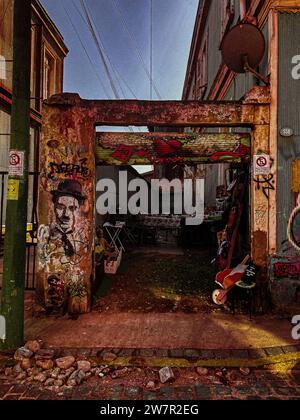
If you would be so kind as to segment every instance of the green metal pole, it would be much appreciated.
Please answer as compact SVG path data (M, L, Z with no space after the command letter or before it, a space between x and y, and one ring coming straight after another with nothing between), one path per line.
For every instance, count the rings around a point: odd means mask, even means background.
M30 128L30 79L31 35L31 0L14 0L13 61L13 94L11 124L10 163L7 198L6 226L4 250L4 264L2 298L0 312L5 321L5 338L0 341L0 349L13 349L22 345L24 338L24 294L26 259L26 238L28 183L28 163Z

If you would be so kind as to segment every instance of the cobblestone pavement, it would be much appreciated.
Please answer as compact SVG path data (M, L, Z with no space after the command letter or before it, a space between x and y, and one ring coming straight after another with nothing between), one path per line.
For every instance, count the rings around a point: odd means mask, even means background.
M87 382L77 387L66 387L62 392L56 393L35 384L26 384L10 382L5 377L0 378L0 400L144 400L148 401L155 400L275 400L300 400L300 369L290 373L275 373L265 370L254 370L247 376L243 376L236 370L231 370L232 380L228 381L224 378L217 377L215 371L209 371L208 375L196 378L191 376L188 384L189 370L185 369L177 369L177 376L186 376L185 383L179 385L175 383L164 386L160 385L155 391L149 391L143 386L138 386L133 383L129 385L115 384L111 381L107 383L101 382Z

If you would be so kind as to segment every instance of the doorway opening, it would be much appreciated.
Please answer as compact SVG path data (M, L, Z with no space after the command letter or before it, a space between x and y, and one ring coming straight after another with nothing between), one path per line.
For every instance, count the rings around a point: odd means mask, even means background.
M193 154L193 161L178 158L178 154L171 154L177 140L169 141L168 137L156 139L156 148L167 158L150 160L148 155L140 153L139 147L135 144L135 150L125 141L114 148L113 161L105 143L105 134L101 152L97 148L96 193L96 204L104 192L107 200L99 200L108 206L109 198L109 191L99 187L99 181L112 180L115 186L116 211L99 214L100 205L96 205L95 229L96 233L96 275L94 291L93 310L103 313L207 313L225 310L213 304L212 294L216 287L215 278L218 271L239 264L250 251L250 167L248 158L244 159L239 157L222 159L211 162ZM203 180L203 220L199 223L187 223L188 215L183 206L182 213L176 212L176 194L183 198L184 180L191 180L193 204L200 193L196 186L196 180ZM135 215L124 211L124 200L121 196L127 188L127 211L129 202L136 193L128 186L132 183L138 186L144 181L148 186L147 208ZM182 186L182 190L171 189L171 201L167 212L164 207L164 189L160 189L160 198L159 211L153 212L151 188L152 182L164 180L171 183L178 179ZM144 134L134 131L129 134L131 138L134 132L139 137ZM99 132L97 139L101 137Z

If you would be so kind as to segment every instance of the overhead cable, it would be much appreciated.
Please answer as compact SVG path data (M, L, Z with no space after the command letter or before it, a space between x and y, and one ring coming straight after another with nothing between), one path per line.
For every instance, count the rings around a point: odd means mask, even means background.
M99 40L100 45L102 49L103 53L110 65L112 69L115 74L117 80L121 91L125 99L126 97L123 90L119 78L122 81L129 91L134 98L137 99L136 95L135 94L127 82L123 77L119 71L117 69L110 58L109 54L107 53L103 43L102 38L98 30L96 28L96 30ZM72 0L74 7L89 30L90 30L89 24L88 22L81 12L76 3L75 0Z
M110 83L110 85L116 99L120 99L120 96L117 90L113 79L110 73L108 65L105 57L99 40L97 34L94 23L88 8L86 4L85 0L80 0L89 28L90 31L93 38L100 57L102 62L104 66L105 71Z
M95 65L92 60L84 44L76 27L72 20L70 15L63 2L61 2L61 4L64 10L73 29L76 34L81 45L87 57L96 76L107 98L111 99L111 95L109 94L107 89L95 68Z
M141 53L136 39L133 34L130 30L127 23L122 10L116 0L110 0L113 5L119 16L125 32L128 34L133 50L135 51L140 62L148 78L152 84L155 92L158 98L161 100L162 98L159 92L146 64Z

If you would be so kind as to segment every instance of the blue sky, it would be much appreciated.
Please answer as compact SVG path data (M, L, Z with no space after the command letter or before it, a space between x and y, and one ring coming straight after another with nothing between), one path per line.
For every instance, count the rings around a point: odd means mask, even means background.
M120 98L129 99L150 99L150 81L148 76L150 72L151 6L151 0L85 0L90 11L106 54L109 58L108 63L112 78L116 84ZM153 8L152 30L153 36L153 51L152 56L154 85L163 100L181 99L187 63L198 4L198 0L152 0ZM40 0L61 32L70 51L65 63L64 91L71 92L78 92L82 98L91 99L115 99L95 43L83 18L84 14L80 0ZM153 87L152 91L153 99L159 99ZM117 71L117 75L111 70L111 63ZM84 48L88 53L93 64L90 63ZM121 89L116 78L120 80Z
M105 50L114 66L122 76L138 99L150 99L150 82L140 60L137 50L139 50L145 64L149 71L150 65L150 0L86 0L103 43ZM153 78L162 99L180 99L181 95L194 24L198 0L153 0ZM106 88L107 93L112 94L108 80L106 76L98 53L90 32L80 16L78 10L84 14L79 0L41 0L43 5L63 35L70 52L65 64L65 91L79 92L83 98L108 98L96 75L101 78ZM66 9L84 44L94 64L94 71L70 22L65 10ZM132 94L122 81L123 90L127 99L133 98ZM153 98L158 99L154 91Z

